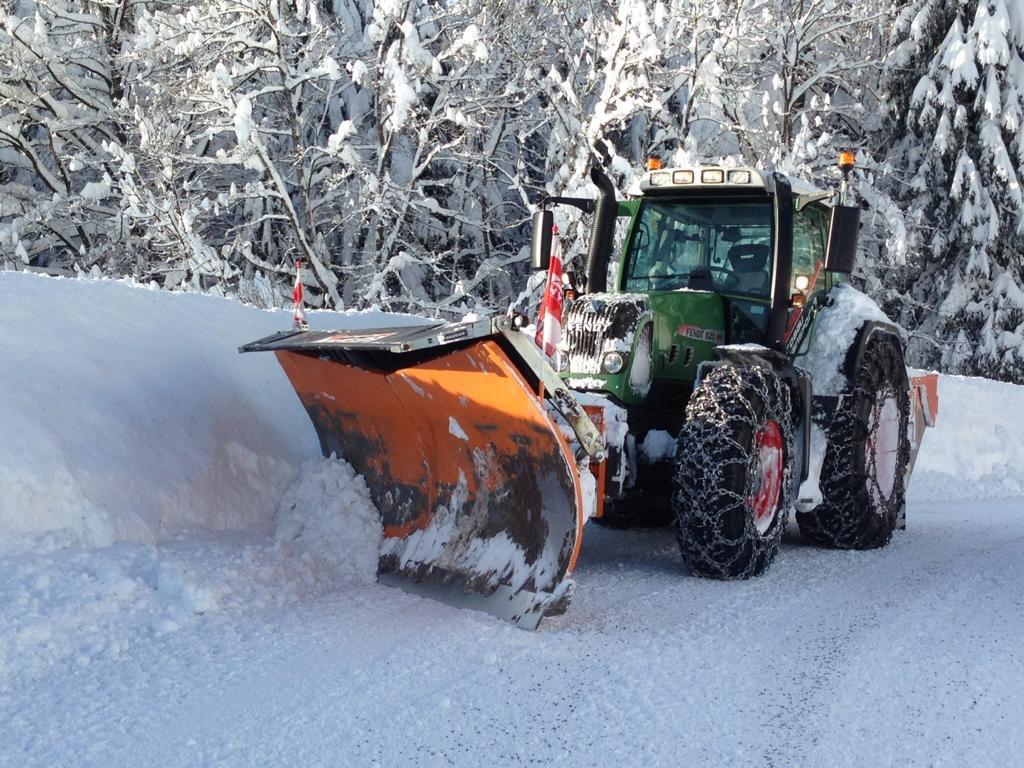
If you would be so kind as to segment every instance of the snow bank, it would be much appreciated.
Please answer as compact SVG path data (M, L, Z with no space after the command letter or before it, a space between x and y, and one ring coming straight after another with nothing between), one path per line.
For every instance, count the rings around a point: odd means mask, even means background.
M911 499L941 500L1024 496L1024 387L985 379L956 376L941 376L939 380L939 414L937 427L926 432L909 490Z
M237 354L238 345L290 326L290 313L262 311L230 300L195 294L173 294L111 281L63 280L22 273L0 273L0 545L19 535L66 530L71 540L91 547L123 540L152 543L184 529L240 529L259 525L269 531L280 499L305 460L319 456L318 440L303 409L272 354ZM386 321L380 314L311 313L313 327L369 327ZM388 315L387 322L418 322Z

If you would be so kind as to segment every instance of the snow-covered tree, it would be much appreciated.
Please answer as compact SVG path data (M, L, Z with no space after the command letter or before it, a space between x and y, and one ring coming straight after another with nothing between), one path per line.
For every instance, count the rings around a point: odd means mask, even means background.
M139 19L146 55L159 77L147 99L150 109L139 109L139 151L149 158L152 172L147 176L168 250L165 260L173 282L187 279L231 280L238 277L247 285L255 274L289 276L297 259L306 261L310 278L328 303L340 304L337 275L331 270L328 239L338 212L332 192L344 164L350 122L345 123L337 94L344 85L338 57L345 41L321 21L314 4L253 0L246 2L214 2L170 11L161 9Z
M714 87L714 105L727 136L735 142L735 149L746 159L806 176L828 175L834 165L836 150L860 146L875 126L875 93L884 54L884 23L889 14L888 4L874 1L852 3L847 0L734 0L722 4L730 13L721 33L721 69Z
M377 304L397 309L461 311L474 305L471 296L508 296L516 278L507 267L521 261L521 233L506 238L504 228L522 223L521 209L507 214L508 180L498 172L512 129L506 114L516 105L501 92L506 73L501 60L493 61L482 25L501 12L500 4L444 9L414 0L338 4L328 10L302 2L255 0L148 14L140 22L161 82L149 95L150 109L140 114L140 146L163 170L151 175L164 201L165 243L179 243L168 262L177 282L200 273L239 287L244 295L265 294L268 278L281 290L297 259L308 261L312 300L334 306Z
M1020 131L1024 100L1024 5L1014 0L916 0L903 10L895 27L896 44L889 62L893 128L892 165L897 197L906 208L908 221L915 222L908 235L909 260L900 287L913 298L904 304L903 321L918 330L914 349L920 363L943 365L946 369L1024 381L1024 267L1019 256L1024 245L1024 203L1021 191L1021 171L1024 155Z
M120 217L118 181L124 161L122 149L125 139L121 116L131 89L123 54L130 41L135 4L100 0L83 5L62 0L42 0L34 3L0 4L0 262L39 266L88 266L100 262L116 271L131 269L125 245L135 236Z

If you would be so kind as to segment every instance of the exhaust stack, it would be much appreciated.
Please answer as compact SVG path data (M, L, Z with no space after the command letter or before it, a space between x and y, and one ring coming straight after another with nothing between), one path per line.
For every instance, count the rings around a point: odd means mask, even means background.
M594 215L586 262L586 292L591 293L598 293L607 291L607 269L613 246L613 241L618 208L614 186L609 178L596 164L591 170L591 179L599 190L599 194Z

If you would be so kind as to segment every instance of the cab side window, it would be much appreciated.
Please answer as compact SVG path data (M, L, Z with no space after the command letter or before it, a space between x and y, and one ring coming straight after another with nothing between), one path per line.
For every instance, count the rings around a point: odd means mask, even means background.
M793 280L799 275L812 276L819 263L823 263L825 254L825 237L826 223L823 211L813 205L808 205L794 213L793 260Z

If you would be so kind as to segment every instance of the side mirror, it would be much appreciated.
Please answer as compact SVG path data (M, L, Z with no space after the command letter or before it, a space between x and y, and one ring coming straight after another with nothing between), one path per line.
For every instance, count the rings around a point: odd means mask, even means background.
M549 266L552 247L552 232L554 224L554 213L549 210L540 210L534 213L531 258L531 269L535 271L547 270Z
M856 255L859 229L860 207L836 205L832 209L828 244L825 261L825 270L848 274L853 271Z

